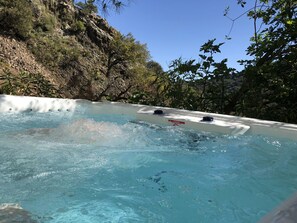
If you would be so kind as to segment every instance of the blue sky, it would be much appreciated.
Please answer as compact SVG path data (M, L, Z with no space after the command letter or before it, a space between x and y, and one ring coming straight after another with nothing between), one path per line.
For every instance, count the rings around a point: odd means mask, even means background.
M132 33L135 38L142 43L146 43L153 60L159 62L166 71L171 61L180 57L184 59L198 59L199 47L209 39L217 38L217 43L226 42L222 49L222 53L216 59L228 58L228 62L229 66L241 69L236 60L247 58L245 50L249 44L249 40L253 33L253 22L249 20L245 16L235 22L231 35L232 39L227 41L225 37L229 32L232 22L223 16L224 11L227 6L231 6L229 16L235 18L246 10L249 6L245 10L236 4L236 0L185 0L181 1L177 0L133 0L128 7L124 8L119 14L111 12L106 18L109 23L123 34Z

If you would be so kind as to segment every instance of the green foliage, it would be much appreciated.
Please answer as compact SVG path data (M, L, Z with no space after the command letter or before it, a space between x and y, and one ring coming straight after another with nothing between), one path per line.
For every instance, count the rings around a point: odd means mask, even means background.
M33 39L28 42L28 45L32 52L37 58L40 61L46 66L50 68L58 68L58 67L62 68L66 66L70 66L71 62L77 61L82 53L79 47L71 38L67 39L52 35L47 35L43 36L39 35Z
M28 38L32 30L33 24L33 16L31 7L27 0L12 0L14 1L6 0L0 0L0 26L1 30L4 30L9 32L9 34L16 35L21 38L25 39Z
M142 77L135 80L137 86L138 87L133 89L133 92L129 100L130 103L139 103L144 104L157 105L161 106L166 104L164 95L164 89L168 82L168 79L160 64L154 61L151 60L146 63L146 67L145 72L140 76Z
M33 96L52 97L59 97L60 95L57 89L47 80L40 74L39 73L35 74L33 73L21 72L17 75L14 75L8 71L6 71L1 75L0 76L0 92L4 94L23 95Z
M163 97L166 97L163 100L166 104L168 106L193 110L199 110L224 113L228 102L226 98L233 94L233 84L234 82L232 78L235 76L234 69L229 68L226 64L227 58L218 63L214 62L214 55L220 52L220 47L223 43L215 44L215 38L202 45L200 51L203 53L199 55L201 61L197 62L194 60L188 60L184 61L180 58L172 62L170 66L170 70L166 72L167 80L162 93Z
M172 61L169 71L165 72L159 64L153 61L149 61L147 64L147 69L145 77L142 82L141 90L135 91L133 95L130 99L130 102L137 103L141 103L166 106L194 110L200 110L212 112L219 112L223 113L230 112L230 107L228 99L234 95L239 88L235 86L238 79L235 70L227 66L227 58L219 62L215 62L214 57L215 53L220 53L220 48L224 43L215 44L215 38L202 45L200 49L199 61L193 60L183 60L180 58Z
M87 0L83 3L84 2L78 2L77 5L78 6L81 8L81 12L87 15L94 13L97 13L98 11L98 9L96 5L94 4L95 0Z
M163 68L162 67L158 62L151 60L149 61L148 61L146 65L147 69L153 73L154 75L161 76L164 72Z
M253 57L253 59L240 62L246 66L243 71L237 72L233 69L226 67L227 59L217 62L214 59L214 54L219 53L221 44L215 44L215 40L210 40L201 47L200 61L192 60L188 60L184 61L180 59L173 61L167 74L168 79L163 83L166 83L163 91L164 101L168 106L207 111L242 115L252 117L274 120L297 123L297 92L296 88L297 78L297 9L296 0L255 0L254 7L246 11L235 19L231 19L232 23L231 32L235 21L243 15L250 17L253 21L255 33L251 39L251 43L247 50L248 54ZM236 0L241 7L245 7L247 1L241 0ZM229 10L228 7L223 15L227 16Z
M118 33L114 36L113 42L111 40L107 53L106 70L104 74L108 81L108 83L106 87L103 91L98 97L98 99L108 96L113 100L127 99L130 92L136 92L140 87L143 83L146 78L145 75L147 71L146 64L149 57L149 53L147 49L145 44L142 44L135 40L133 36L129 34L125 36ZM118 95L107 95L111 91L118 92Z
M35 23L35 27L34 27L37 31L42 32L53 32L56 26L57 20L56 22L56 18L53 15L44 13Z
M120 34L117 34L114 39L111 43L109 48L107 65L107 69L106 76L110 76L110 71L119 65L125 66L130 72L136 74L135 69L139 71L146 66L146 62L149 57L149 53L146 47L146 45L142 44L135 40L131 33L125 36Z
M74 20L74 21L71 26L71 31L72 31L76 33L81 33L86 31L86 28L84 22L80 20Z
M297 107L297 94L296 90L297 76L297 28L296 1L292 0L277 0L266 1L262 0L263 7L247 15L251 17L256 17L259 23L263 23L265 28L255 33L254 37L251 44L248 48L248 54L254 57L254 59L242 62L247 66L244 72L245 76L245 80L242 92L247 92L242 95L241 102L242 100L241 112L246 115L261 118L297 123L297 117L296 113Z

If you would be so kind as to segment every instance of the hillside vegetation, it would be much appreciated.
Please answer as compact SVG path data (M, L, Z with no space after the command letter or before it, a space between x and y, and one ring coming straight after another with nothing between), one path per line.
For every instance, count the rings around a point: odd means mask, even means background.
M254 33L246 53L253 59L240 61L244 66L243 71L238 71L228 66L228 58L215 62L215 54L221 53L220 48L225 43L217 43L215 39L209 40L201 46L198 59L184 60L180 58L172 61L168 71L164 72L161 66L155 61L150 60L150 55L146 45L135 40L132 34L123 35L113 28L109 26L106 20L97 15L99 3L101 3L101 10L106 11L111 5L116 9L121 7L123 1L89 0L74 4L73 0L0 0L0 93L24 95L77 98L83 98L91 100L109 100L156 105L252 117L273 120L297 123L297 49L296 45L297 35L296 0L255 0L254 8L246 9L244 0L235 0L244 11L242 15L249 17L254 26ZM224 15L228 17L228 7ZM231 19L233 23L237 20Z
M150 56L145 44L142 44L135 40L131 34L124 36L114 29L102 18L91 12L75 6L71 0L34 0L30 1L24 0L0 0L0 26L1 30L0 61L0 68L1 92L9 94L77 98L83 98L91 100L101 100L105 98L112 100L128 100L139 88L149 84L148 79L152 79L152 74L147 67Z

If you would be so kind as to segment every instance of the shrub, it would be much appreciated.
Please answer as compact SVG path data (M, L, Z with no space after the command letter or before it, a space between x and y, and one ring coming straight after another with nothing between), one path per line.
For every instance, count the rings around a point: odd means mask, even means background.
M32 30L33 24L33 16L32 9L28 1L24 0L16 0L12 1L4 0L0 0L0 28L6 33L12 34L24 39L28 38Z
M37 22L35 26L35 29L37 29L37 31L49 32L53 32L56 26L56 21L55 17L49 14L47 16L46 14L42 16Z
M72 24L71 27L71 31L76 32L74 33L78 33L85 32L86 28L84 22L83 22L79 20L75 20Z
M97 13L98 11L98 9L96 5L94 4L95 0L89 0L85 1L85 3L81 2L79 2L78 1L77 6L81 8L81 12L84 14L88 15L93 13Z
M14 75L10 72L6 70L1 76L0 74L0 92L6 94L22 95L33 96L54 97L58 97L61 95L60 94L56 88L47 80L40 74L39 73L35 74L36 73L21 72L17 75Z
M32 52L37 58L42 63L49 68L57 68L61 67L63 68L67 66L72 62L78 60L81 54L80 48L75 43L72 39L66 39L56 36L52 35L44 36L39 35L35 37L34 41L29 41L28 45Z

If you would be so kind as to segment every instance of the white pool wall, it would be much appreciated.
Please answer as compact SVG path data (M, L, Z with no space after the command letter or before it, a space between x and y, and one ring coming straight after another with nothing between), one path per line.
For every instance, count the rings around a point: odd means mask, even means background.
M1 113L10 112L40 112L63 111L74 111L77 104L77 101L69 99L44 98L36 97L17 96L7 95L0 95L0 111Z
M84 107L87 113L100 114L106 113L111 114L126 114L135 116L137 119L157 124L174 125L178 125L184 128L196 129L202 131L234 135L252 134L269 136L279 138L284 138L293 140L297 140L297 125L279 122L240 117L210 113L177 109L151 106L110 102L93 102L85 100L62 99L20 96L4 95L0 95L0 112L69 112L74 111L78 107ZM203 122L201 121L204 116L210 116L214 118L213 122ZM155 115L154 110L161 110L165 113L162 115Z

